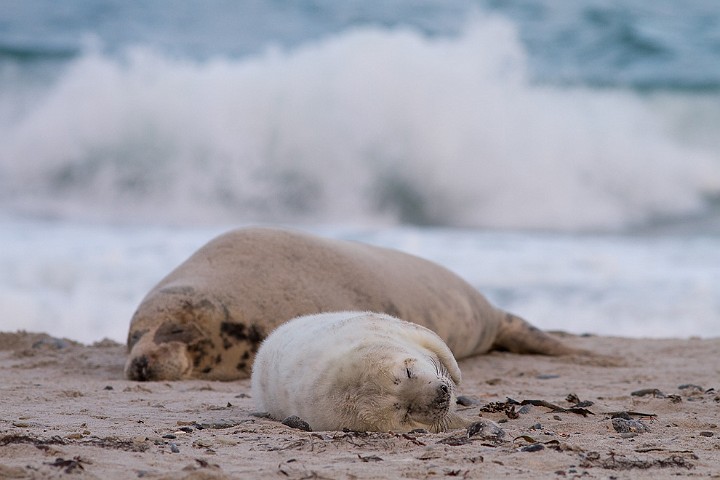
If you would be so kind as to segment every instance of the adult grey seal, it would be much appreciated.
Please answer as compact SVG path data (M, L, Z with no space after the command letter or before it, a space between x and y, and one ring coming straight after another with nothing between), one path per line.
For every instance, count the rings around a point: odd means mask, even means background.
M300 317L290 320L273 331L262 344L256 356L251 378L252 396L258 409L279 421L294 415L307 422L312 430L390 431L405 432L420 428L435 432L467 426L470 422L456 413L456 390L461 380L460 370L453 355L441 338L427 328L383 314L368 312L335 312Z
M133 315L128 336L129 357L125 369L126 377L133 380L174 380L186 378L229 380L249 377L255 354L262 340L279 325L297 316L326 312L356 310L380 312L427 327L441 337L458 359L500 348L519 353L566 354L576 352L555 338L538 330L522 319L492 306L481 293L446 268L418 257L390 249L354 242L328 239L294 231L272 228L243 228L228 232L210 241L164 278L147 294Z

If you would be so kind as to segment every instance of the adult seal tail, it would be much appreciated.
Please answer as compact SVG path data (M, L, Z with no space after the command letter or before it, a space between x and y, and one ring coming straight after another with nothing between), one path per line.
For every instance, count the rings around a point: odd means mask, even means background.
M133 380L174 380L188 378L229 380L248 377L258 348L262 340L279 325L297 316L338 311L370 311L384 313L419 324L433 331L446 343L458 360L497 348L519 353L568 354L576 351L517 317L492 306L479 292L458 276L437 264L399 251L353 242L327 239L299 232L272 228L244 228L228 232L210 241L163 279L145 297L133 315L128 336L129 357L125 369L126 377Z

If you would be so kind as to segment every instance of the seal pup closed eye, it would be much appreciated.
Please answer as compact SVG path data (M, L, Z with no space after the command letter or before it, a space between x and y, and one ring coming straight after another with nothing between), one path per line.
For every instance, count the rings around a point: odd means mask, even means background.
M458 359L500 348L519 353L567 354L578 352L523 320L491 305L483 295L461 278L440 265L399 251L360 243L323 238L295 231L273 228L241 228L224 234L210 241L158 283L144 298L132 317L127 342L129 354L125 369L127 379L142 381L178 380L184 379L230 380L249 377L257 348L263 339L279 325L297 316L337 311L371 311L384 313L425 326L440 336Z
M256 356L251 378L252 394L258 409L279 420L298 415L314 430L390 431L403 432L421 428L436 432L467 426L470 422L455 413L457 387L461 380L461 373L454 357L441 338L427 328L380 313L346 311L298 317L277 328L262 344Z

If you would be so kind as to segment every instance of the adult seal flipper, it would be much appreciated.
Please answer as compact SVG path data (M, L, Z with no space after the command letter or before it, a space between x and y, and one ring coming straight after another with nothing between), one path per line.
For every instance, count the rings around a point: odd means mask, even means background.
M498 331L493 347L495 349L506 350L514 353L537 354L552 355L556 356L560 355L589 354L587 351L570 347L551 335L538 329L528 322L520 317L512 314L503 312L503 318L500 323Z

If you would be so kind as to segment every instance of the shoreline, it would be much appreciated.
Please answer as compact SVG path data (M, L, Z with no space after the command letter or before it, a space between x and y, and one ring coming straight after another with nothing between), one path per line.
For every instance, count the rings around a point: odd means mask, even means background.
M591 358L535 356L496 352L459 361L464 378L459 392L471 401L459 411L480 421L492 420L502 429L503 435L472 434L464 429L435 434L410 433L302 432L254 415L249 379L229 382L189 381L139 383L122 379L125 346L105 339L88 346L38 333L0 333L0 382L3 386L3 408L0 414L0 478L108 478L112 477L214 479L243 478L610 478L648 478L681 475L720 478L720 432L717 412L720 405L720 339L635 339L616 337L563 335L568 343L620 360L611 364Z

